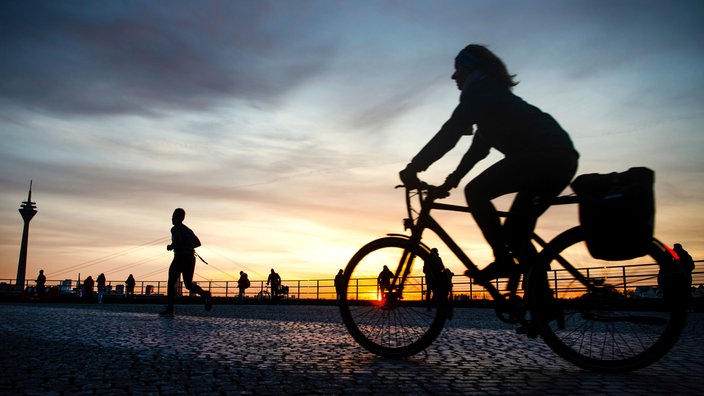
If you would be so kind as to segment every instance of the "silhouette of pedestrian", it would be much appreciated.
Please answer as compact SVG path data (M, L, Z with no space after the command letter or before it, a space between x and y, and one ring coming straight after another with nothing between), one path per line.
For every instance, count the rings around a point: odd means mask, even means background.
M378 276L377 280L379 289L382 293L386 290L390 291L391 281L394 275L385 264L382 270Z
M36 280L36 284L37 294L40 301L44 296L45 294L45 288L46 278L44 274L44 270L42 269L41 269Z
M200 241L193 231L184 224L185 212L183 208L178 208L173 211L171 234L172 240L171 244L167 245L167 250L174 252L174 257L169 268L167 286L167 308L159 314L165 317L173 317L177 283L182 275L184 284L187 290L197 293L203 298L206 311L210 311L212 307L212 296L209 291L205 291L199 286L192 282L195 268L195 248L201 246Z
M271 293L272 299L280 293L281 282L281 278L278 273L277 274L273 268L272 268L267 280L267 285L271 284Z
M439 268L444 268L444 265L437 249L432 247L429 259L424 265L423 270L426 281L426 291L425 296L428 310L430 310L432 303L432 298L436 296L437 291L438 293L438 288L443 289L442 286L447 284L447 271L452 277L452 273L447 269L443 269L440 279L435 279L428 265L435 265Z
M125 282L126 287L125 290L125 297L128 298L133 298L134 296L134 291L136 283L136 282L132 274L130 274Z
M341 299L342 295L343 281L344 274L342 269L341 268L336 276L335 275L334 283L336 291L337 299Z
M240 271L240 277L237 282L238 284L239 293L238 297L238 301L241 305L244 301L245 290L250 287L251 282L248 278L248 276L244 271Z
M430 310L432 303L432 294L435 293L434 287L436 286L436 281L433 277L432 273L428 267L428 265L435 263L439 264L438 268L442 268L442 261L436 248L431 248L431 255L428 262L425 263L423 267L423 271L425 275L426 285L426 291L425 296L428 310Z
M89 276L84 280L83 285L83 297L87 300L91 299L92 297L93 292L94 288L94 281L91 276Z
M688 285L692 285L692 273L695 267L693 259L689 253L684 249L680 243L675 243L673 249L680 259L680 262L682 266L688 281Z
M102 301L105 289L106 283L106 278L104 274L105 273L101 273L96 280L98 293L98 303L102 305Z

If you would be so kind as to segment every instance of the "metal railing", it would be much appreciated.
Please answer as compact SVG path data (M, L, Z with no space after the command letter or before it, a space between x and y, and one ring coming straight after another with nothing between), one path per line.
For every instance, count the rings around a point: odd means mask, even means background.
M654 264L638 264L585 269L586 276L590 278L601 278L621 288L621 292L626 295L657 294L657 285L658 265ZM336 292L333 278L327 279L301 280L283 280L282 285L288 287L288 293L284 297L289 299L332 300L336 299ZM453 293L456 300L466 300L491 299L484 288L474 283L467 277L456 274L453 278ZM584 290L582 286L573 284L573 278L563 270L551 270L549 276L551 287L559 296L564 297ZM214 297L231 298L238 297L237 281L225 280L196 281L204 290L210 290ZM167 295L167 282L162 280L136 281L134 293L141 296L152 296ZM72 280L47 280L46 287L58 286L60 294L79 294L81 288ZM261 298L270 292L265 280L253 280L245 293L245 298ZM426 289L423 277L414 277L406 290L409 299L422 299ZM350 282L350 294L355 287L359 290L364 289L367 293L376 287L376 278L357 278ZM107 281L105 295L124 295L125 286L123 281ZM704 269L697 268L692 274L694 288L698 288L704 294ZM14 279L0 279L0 289L12 290ZM180 281L178 288L178 295L188 295L189 293ZM505 289L505 280L496 280L495 285L500 289ZM27 280L23 289L34 286L34 280ZM698 260L694 263L700 263L704 260Z

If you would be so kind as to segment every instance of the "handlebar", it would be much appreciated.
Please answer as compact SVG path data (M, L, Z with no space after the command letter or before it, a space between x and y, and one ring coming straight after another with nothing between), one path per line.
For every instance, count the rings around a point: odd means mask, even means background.
M402 184L395 187L396 188L405 188L405 194L407 210L407 217L404 221L404 228L409 229L413 226L414 212L416 212L413 207L412 201L413 197L417 196L419 201L420 208L426 205L431 204L437 199L440 199L449 196L449 192L442 187L431 185L420 180L419 182L412 186Z
M421 213L414 209L412 202L413 197L417 196L419 201L418 204L421 209L426 206L431 206L443 209L461 211L467 211L467 207L461 207L452 205L434 204L435 200L445 198L450 195L448 190L442 186L434 186L420 180L412 186L401 184L394 188L405 188L405 192L407 211L408 216L404 221L404 226L407 230L412 227L414 222L414 213ZM564 195L552 198L548 201L549 205L565 205L578 204L580 201L580 197L574 194L570 195ZM501 215L508 215L508 212L500 212Z
M421 181L414 186L410 186L402 184L394 187L396 188L405 188L406 190L407 196L411 195L410 192L416 189L419 195L425 193L425 198L426 200L430 199L431 201L448 197L450 195L448 190L441 186L431 185L425 182Z

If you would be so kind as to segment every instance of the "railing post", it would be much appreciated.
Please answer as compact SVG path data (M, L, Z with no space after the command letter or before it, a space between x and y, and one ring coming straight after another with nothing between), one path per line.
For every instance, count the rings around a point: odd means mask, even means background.
M558 299L559 297L558 284L558 280L557 271L555 270L553 270L554 285L555 293L555 299Z
M625 297L627 297L627 282L626 267L622 265L623 286L624 288L623 292Z
M316 300L319 300L319 293L320 281L318 280L316 280Z
M425 282L424 284L425 277L421 277L421 301L425 299L426 294L425 291Z

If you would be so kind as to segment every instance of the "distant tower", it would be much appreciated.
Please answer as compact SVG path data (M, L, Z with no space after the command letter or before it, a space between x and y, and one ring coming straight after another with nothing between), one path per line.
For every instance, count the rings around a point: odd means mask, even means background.
M25 281L26 269L27 251L28 241L29 223L37 212L35 208L35 202L31 202L32 185L32 181L30 181L30 186L27 201L23 202L19 211L24 221L24 225L18 267L16 282L16 287L23 291Z

